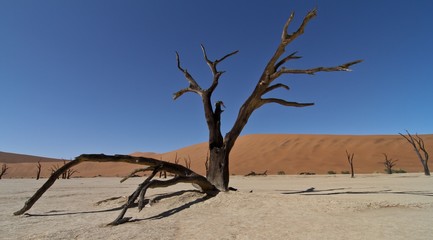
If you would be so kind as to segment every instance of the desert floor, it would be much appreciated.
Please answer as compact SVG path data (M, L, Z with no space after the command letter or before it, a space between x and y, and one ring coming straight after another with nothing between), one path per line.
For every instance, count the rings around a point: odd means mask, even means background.
M0 179L0 239L7 239L433 239L433 177L428 177L418 174L373 174L359 175L352 179L347 175L285 176L258 176L252 177L232 176L230 185L239 189L237 192L221 193L214 197L207 199L187 183L163 189L150 189L147 196L156 200L151 206L147 206L140 212L135 208L129 209L125 216L133 217L134 221L114 227L105 225L116 218L125 199L143 179L133 178L123 183L119 183L120 178L78 178L67 180L58 180L29 211L29 215L13 216L13 212L19 210L27 199L43 184L45 180L23 179ZM316 188L311 192L303 192L312 187ZM101 201L114 197L122 197L113 200Z

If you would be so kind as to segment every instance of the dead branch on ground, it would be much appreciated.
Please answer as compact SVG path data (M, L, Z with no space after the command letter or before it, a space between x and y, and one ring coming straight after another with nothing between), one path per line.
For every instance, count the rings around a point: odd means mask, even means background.
M54 183L57 179L69 169L83 162L122 162L134 164L144 165L148 166L148 170L152 170L152 174L141 184L138 187L130 197L118 217L110 224L115 225L123 223L129 220L129 218L124 218L127 209L138 197L139 209L144 208L144 200L145 194L148 188L156 188L172 186L178 183L191 183L202 191L208 193L213 193L218 190L204 177L181 165L144 157L137 157L126 155L119 155L89 154L84 154L65 164L54 172L52 174L42 187L38 189L32 197L26 201L23 208L15 212L14 215L21 215L28 211L38 200ZM171 179L163 181L152 179L158 172L164 170L175 175L176 176Z

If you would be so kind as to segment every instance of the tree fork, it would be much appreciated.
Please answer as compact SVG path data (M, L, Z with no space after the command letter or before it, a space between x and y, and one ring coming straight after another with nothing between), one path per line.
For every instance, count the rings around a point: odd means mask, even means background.
M190 92L198 94L202 99L205 116L209 131L209 149L210 155L207 173L207 177L210 182L221 191L227 191L229 180L229 158L230 152L253 112L264 105L271 103L276 103L283 106L296 107L305 107L314 105L314 103L301 103L275 98L263 98L264 95L274 90L281 88L289 90L287 85L281 83L271 84L277 79L283 75L288 74L306 74L313 75L318 72L350 71L349 67L363 61L361 60L352 61L337 66L327 67L318 67L306 69L289 69L283 66L289 61L292 60L300 59L296 51L284 57L287 46L293 41L304 33L305 28L311 19L317 16L317 10L313 9L307 13L299 27L293 33L289 33L288 29L294 17L294 12L290 15L283 28L280 42L275 52L266 65L253 91L240 108L238 115L231 129L225 136L221 143L220 116L221 112L218 111L218 104L221 101L216 102L216 107L215 112L212 106L211 101L212 94L218 85L219 79L224 72L216 70L218 63L239 52L237 51L231 52L223 57L214 61L209 60L206 50L201 44L202 51L206 62L210 68L213 75L212 84L208 89L203 89L186 69L181 67L179 55L176 51L177 67L184 75L189 84L187 88L182 89L175 93L173 98L176 100L185 93Z

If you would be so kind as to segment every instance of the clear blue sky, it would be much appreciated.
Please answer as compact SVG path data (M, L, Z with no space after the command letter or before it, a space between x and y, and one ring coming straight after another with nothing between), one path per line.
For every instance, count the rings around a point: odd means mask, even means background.
M314 76L287 75L279 80L291 87L290 91L278 91L272 94L290 101L315 102L316 106L305 108L290 108L277 105L266 105L253 114L243 133L368 134L396 134L405 130L421 133L433 133L433 13L433 1L365 0L285 1L195 1L191 0L175 1L148 0L144 1L75 0L65 1L0 0L0 151L12 152L70 159L82 153L126 154L136 151L166 152L207 140L207 130L200 98L194 94L187 94L173 102L172 94L188 85L182 74L176 67L175 50L180 53L182 63L204 88L209 86L211 75L200 50L201 42L206 46L210 58L217 59L236 49L240 52L219 65L225 72L213 100L223 100L226 106L222 124L224 133L230 129L240 106L252 90L268 60L278 44L282 28L291 11L297 12L290 29L294 31L307 12L318 5L318 16L310 22L305 33L286 49L288 53L298 51L303 58L289 63L292 68L307 68L321 66L332 66L358 59L366 60L353 68L353 72L321 73Z

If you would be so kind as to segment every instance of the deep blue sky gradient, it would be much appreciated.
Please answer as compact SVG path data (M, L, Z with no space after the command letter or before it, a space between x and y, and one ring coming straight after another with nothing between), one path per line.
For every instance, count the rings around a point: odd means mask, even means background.
M170 1L153 0L139 1L79 0L59 1L3 0L0 4L0 151L13 152L69 159L83 153L127 154L136 151L166 152L207 140L207 130L200 98L194 94L186 94L176 101L172 101L172 94L188 85L182 74L176 67L175 50L180 53L182 63L203 87L208 87L212 77L200 50L201 43L206 46L210 59L217 59L234 50L241 51L220 64L219 70L226 70L214 95L214 101L223 100L226 106L222 124L224 134L231 128L240 106L250 93L279 42L282 28L291 11L296 11L296 17L289 29L294 32L308 11L318 5L318 16L311 21L303 35L287 48L288 53L295 51L304 58L288 63L290 68L308 68L320 66L332 66L358 59L366 60L352 68L354 72L319 73L314 76L285 75L279 81L291 86L291 91L278 90L270 95L291 101L316 102L316 106L305 108L290 108L277 105L266 105L253 114L243 133L363 134L396 134L405 130L421 133L433 133L433 29L433 1L372 0L282 1L200 1L196 0Z

